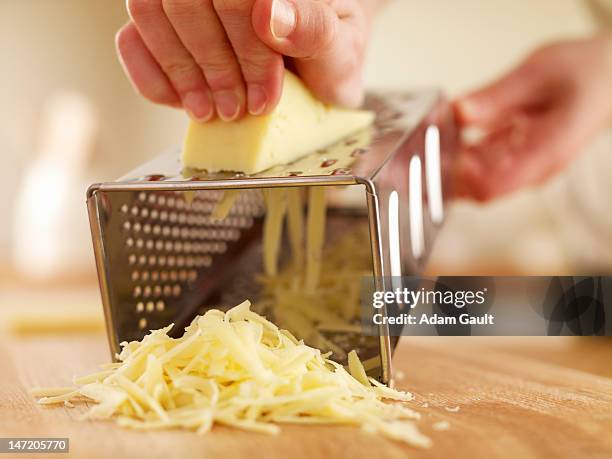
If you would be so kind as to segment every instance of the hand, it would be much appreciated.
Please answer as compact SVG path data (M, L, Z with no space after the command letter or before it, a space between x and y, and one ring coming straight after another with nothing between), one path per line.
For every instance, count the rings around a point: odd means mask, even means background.
M362 97L361 68L369 25L366 7L358 0L126 0L131 20L117 33L117 49L124 67L137 91L153 102L183 108L196 120L207 121L216 115L227 121L240 118L247 112L256 115L271 113L281 96L284 66L283 55L292 58L290 63L313 92L325 102L351 106L359 105Z
M536 51L516 69L493 84L455 101L455 109L459 123L464 127L476 128L484 134L476 143L464 145L458 159L457 174L458 195L479 200L486 200L506 194L525 186L539 184L568 164L606 122L612 120L612 35L585 40L555 44Z

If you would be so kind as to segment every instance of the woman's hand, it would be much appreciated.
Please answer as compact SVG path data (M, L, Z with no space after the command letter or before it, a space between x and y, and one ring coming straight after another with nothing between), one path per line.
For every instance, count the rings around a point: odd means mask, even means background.
M196 120L207 121L217 115L227 121L240 118L247 112L256 115L269 113L277 104L281 95L284 65L283 56L290 57L292 66L315 94L325 102L351 106L359 105L362 97L361 68L369 26L367 5L372 0L126 0L131 20L117 33L117 48L124 67L137 91L153 102L183 108Z
M458 195L481 200L486 200L509 193L522 187L539 184L568 164L605 123L612 120L612 36L608 35L588 40L555 44L538 50L512 72L491 85L458 100L455 106L458 120L463 127L476 128L484 135L477 142L465 145L457 160Z

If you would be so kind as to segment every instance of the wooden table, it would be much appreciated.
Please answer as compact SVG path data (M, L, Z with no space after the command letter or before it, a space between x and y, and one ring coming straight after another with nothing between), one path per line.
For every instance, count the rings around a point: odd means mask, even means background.
M420 450L348 427L305 426L283 426L281 436L271 436L218 427L205 437L183 431L136 432L122 429L109 422L78 421L85 408L42 408L26 392L30 386L68 385L72 377L92 371L109 358L104 335L56 336L19 338L0 335L0 436L57 436L70 438L71 457L94 458L175 458L217 457L238 458L308 458L321 457L378 458L612 458L612 340L607 338L444 338L436 337L402 338L395 355L396 368L406 375L397 385L417 395L413 407L423 414L419 427L433 439L434 445L430 450ZM442 419L450 422L449 431L435 431L431 426ZM459 406L457 413L446 410Z

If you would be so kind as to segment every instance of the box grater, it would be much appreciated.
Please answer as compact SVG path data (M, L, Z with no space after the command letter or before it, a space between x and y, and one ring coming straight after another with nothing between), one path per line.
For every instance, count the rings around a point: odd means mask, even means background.
M261 229L264 210L262 188L332 186L339 194L350 195L352 199L333 199L328 212L326 234L329 239L361 224L368 227L373 273L377 280L377 288L385 288L383 276L415 275L422 271L436 233L444 218L444 205L449 195L450 159L455 148L457 135L450 106L439 91L426 91L413 94L398 93L368 94L364 107L375 112L375 122L370 128L347 137L328 147L314 152L290 164L273 168L255 175L218 173L214 174L183 170L177 150L171 151L143 165L117 181L92 185L87 191L87 203L109 342L113 355L119 351L119 343L142 338L147 331L175 323L173 330L179 333L196 315L211 307L231 307L246 299L255 299L259 291L256 276L261 270ZM392 350L397 342L382 325L377 336L333 336L347 351L356 348L369 374L386 383L390 381ZM224 191L230 189L243 190L228 215L222 220L212 219L211 213Z

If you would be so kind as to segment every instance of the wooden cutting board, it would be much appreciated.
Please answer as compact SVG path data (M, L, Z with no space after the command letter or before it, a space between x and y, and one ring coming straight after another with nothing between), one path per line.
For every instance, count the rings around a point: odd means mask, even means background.
M78 421L85 408L42 408L26 392L32 386L69 385L72 376L85 374L96 369L98 363L107 361L109 356L103 334L86 336L13 338L0 335L0 436L21 436L70 437L71 457L94 458L200 458L204 457L253 458L314 458L323 457L380 458L612 458L612 340L585 338L402 338L394 358L396 369L405 375L397 385L417 395L413 407L423 414L419 427L434 440L433 448L426 450L417 449L348 427L308 426L283 426L281 436L271 436L218 427L205 437L182 431L136 432L122 429L109 422ZM443 419L451 424L448 431L435 431L431 425Z

